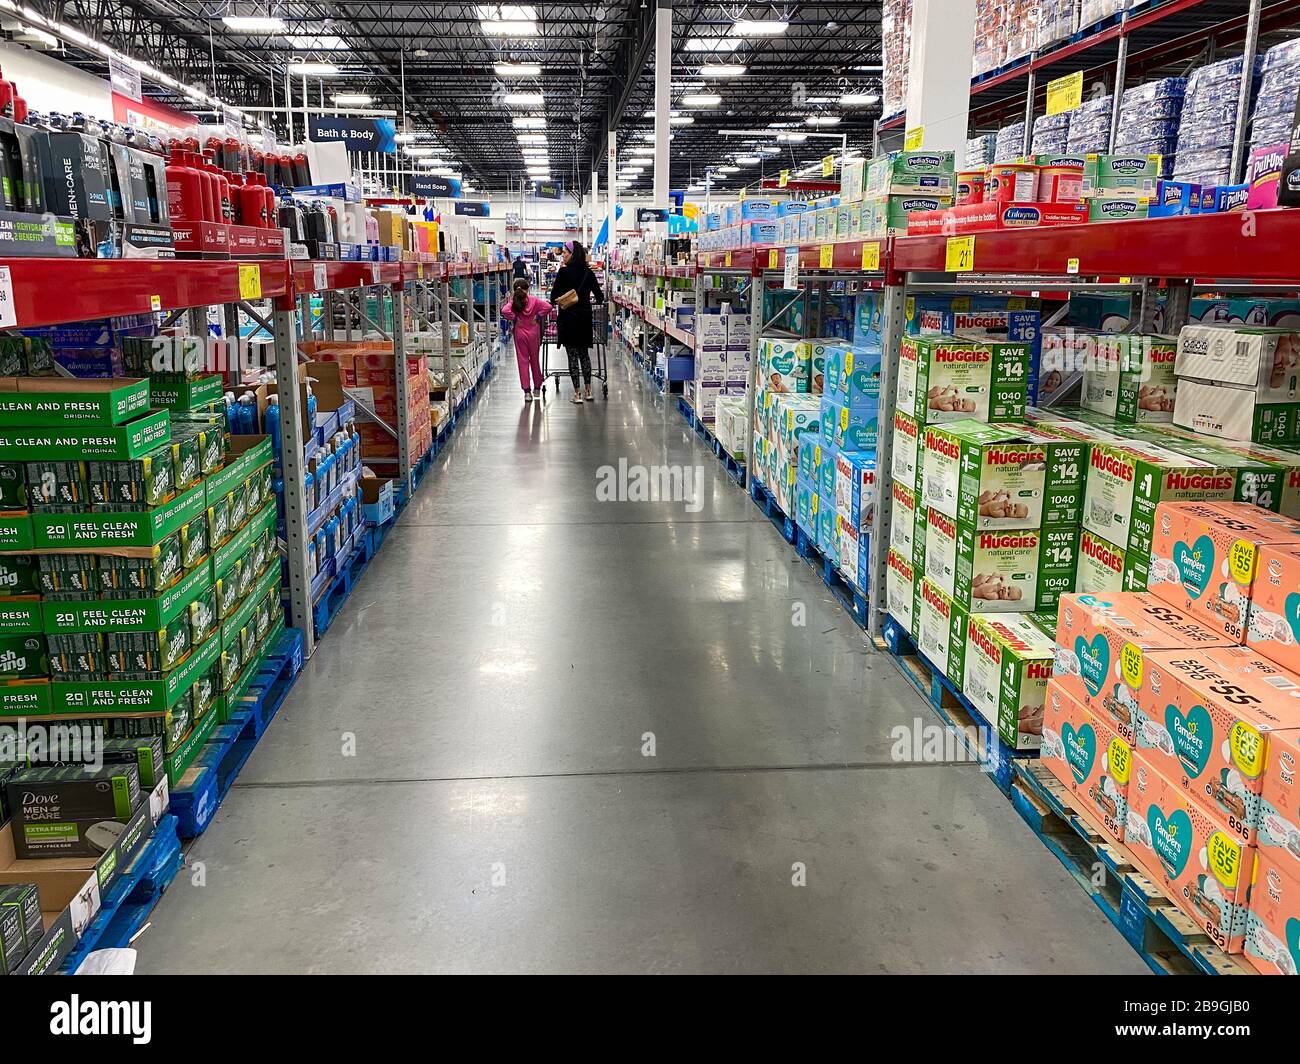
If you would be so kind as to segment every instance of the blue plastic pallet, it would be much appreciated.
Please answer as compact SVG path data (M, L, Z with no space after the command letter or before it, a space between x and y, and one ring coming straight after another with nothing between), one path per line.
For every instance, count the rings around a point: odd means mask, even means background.
M279 709L303 666L303 639L301 630L286 627L250 685L240 705L227 722L218 726L199 755L171 793L170 811L178 821L177 830L181 838L197 838L211 821L233 782Z
M750 478L749 491L753 500L787 542L793 545L795 541L796 529L793 519L786 515L767 488L755 478Z
M818 574L840 604L847 611L859 628L866 629L869 615L869 606L867 597L843 576L836 564L822 552L804 530L796 526L795 548L797 552Z
M1141 872L1126 848L1103 834L1075 804L1074 797L1039 760L1014 760L1011 801L1024 822L1064 866L1155 974L1255 975L1246 962L1223 952L1198 925Z
M740 486L745 487L747 472L745 464L727 452L715 434L696 413L683 396L678 396L677 409L688 424L713 452L715 456L723 465L730 478Z
M893 617L887 617L882 627L882 640L904 676L929 704L935 712L961 739L967 750L1005 795L1010 795L1012 780L1012 762L1016 759L1034 756L1030 751L1018 751L1001 739L997 731L944 673L916 648L906 630Z
M115 880L102 900L100 909L63 962L60 970L65 974L73 974L91 951L98 949L125 947L145 923L150 913L183 864L177 816L168 813L159 820L150 839L125 871Z
M335 558L336 572L327 589L313 604L313 616L316 638L321 638L333 622L373 558L377 547L376 539L364 529L357 540L357 549L346 559L341 562Z

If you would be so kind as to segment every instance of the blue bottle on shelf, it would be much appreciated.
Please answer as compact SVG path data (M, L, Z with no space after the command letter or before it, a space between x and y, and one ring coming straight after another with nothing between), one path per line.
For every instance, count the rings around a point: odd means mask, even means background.
M278 395L273 394L268 397L268 404L263 416L264 425L266 432L271 438L273 454L277 461L280 454L281 442Z

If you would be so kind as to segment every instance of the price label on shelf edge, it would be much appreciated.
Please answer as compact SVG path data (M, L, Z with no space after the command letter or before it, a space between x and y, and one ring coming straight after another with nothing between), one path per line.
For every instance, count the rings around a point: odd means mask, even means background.
M785 248L783 287L787 290L797 290L799 273L799 247Z
M162 306L161 296L154 294L150 296L150 306L152 311L157 312L161 310Z
M969 272L974 268L975 236L949 237L946 244L945 263L945 272Z
M924 126L918 126L907 130L905 134L904 149L908 151L912 151L921 150L924 138Z
M1072 257L1067 260L1067 275L1078 275L1080 271L1080 260L1076 257Z
M323 264L318 263L313 265L313 288L317 290L325 290L328 286L328 274L327 267Z
M732 264L732 256L731 252L726 252L724 256L724 266L729 268Z
M768 269L774 269L778 266L779 260L779 249L771 248L768 253Z
M380 282L380 263L372 263L370 267L371 279L372 283L377 284Z
M880 244L875 242L864 243L862 249L861 270L873 272L880 270Z
M829 177L833 175L834 171L834 155L828 155L822 158L821 169L821 173L823 177Z
M779 180L779 187L783 188L787 187L789 182L790 172L787 168L780 171Z
M819 251L819 267L823 269L828 269L833 267L834 257L834 245L830 244L825 244L820 246Z
M240 299L246 301L260 299L262 294L260 266L255 264L239 264L238 273Z
M11 272L9 267L0 267L0 328L16 327L17 323Z

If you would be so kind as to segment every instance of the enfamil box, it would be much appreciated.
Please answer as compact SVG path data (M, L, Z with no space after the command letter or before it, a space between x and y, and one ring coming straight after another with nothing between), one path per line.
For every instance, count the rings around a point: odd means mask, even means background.
M1234 833L1223 818L1203 807L1150 763L1144 750L1135 750L1128 791L1128 813L1123 840L1138 864L1226 953L1242 952L1246 930L1246 899L1255 856L1253 848Z
M1116 730L1065 691L1058 680L1054 679L1046 687L1043 711L1040 756L1042 762L1081 802L1085 810L1115 841L1123 841L1128 809L1128 790L1132 767L1132 746Z
M1006 614L997 616L970 616L967 621L963 692L988 721L994 724L1003 741L1017 750L1030 750L1039 748L1043 724L1043 709L1055 651L1055 642L1023 614Z

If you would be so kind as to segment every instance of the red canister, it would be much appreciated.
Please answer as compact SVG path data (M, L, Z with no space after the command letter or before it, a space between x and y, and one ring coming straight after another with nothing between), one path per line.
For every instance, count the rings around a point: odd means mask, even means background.
M1079 203L1082 198L1083 166L1051 165L1039 167L1038 193L1037 198L1040 202L1062 203Z
M985 192L985 200L995 202L1031 202L1037 200L1039 167L1033 164L1023 163L1000 163L991 166Z
M984 169L960 171L956 175L956 205L983 202L985 197L986 173Z

